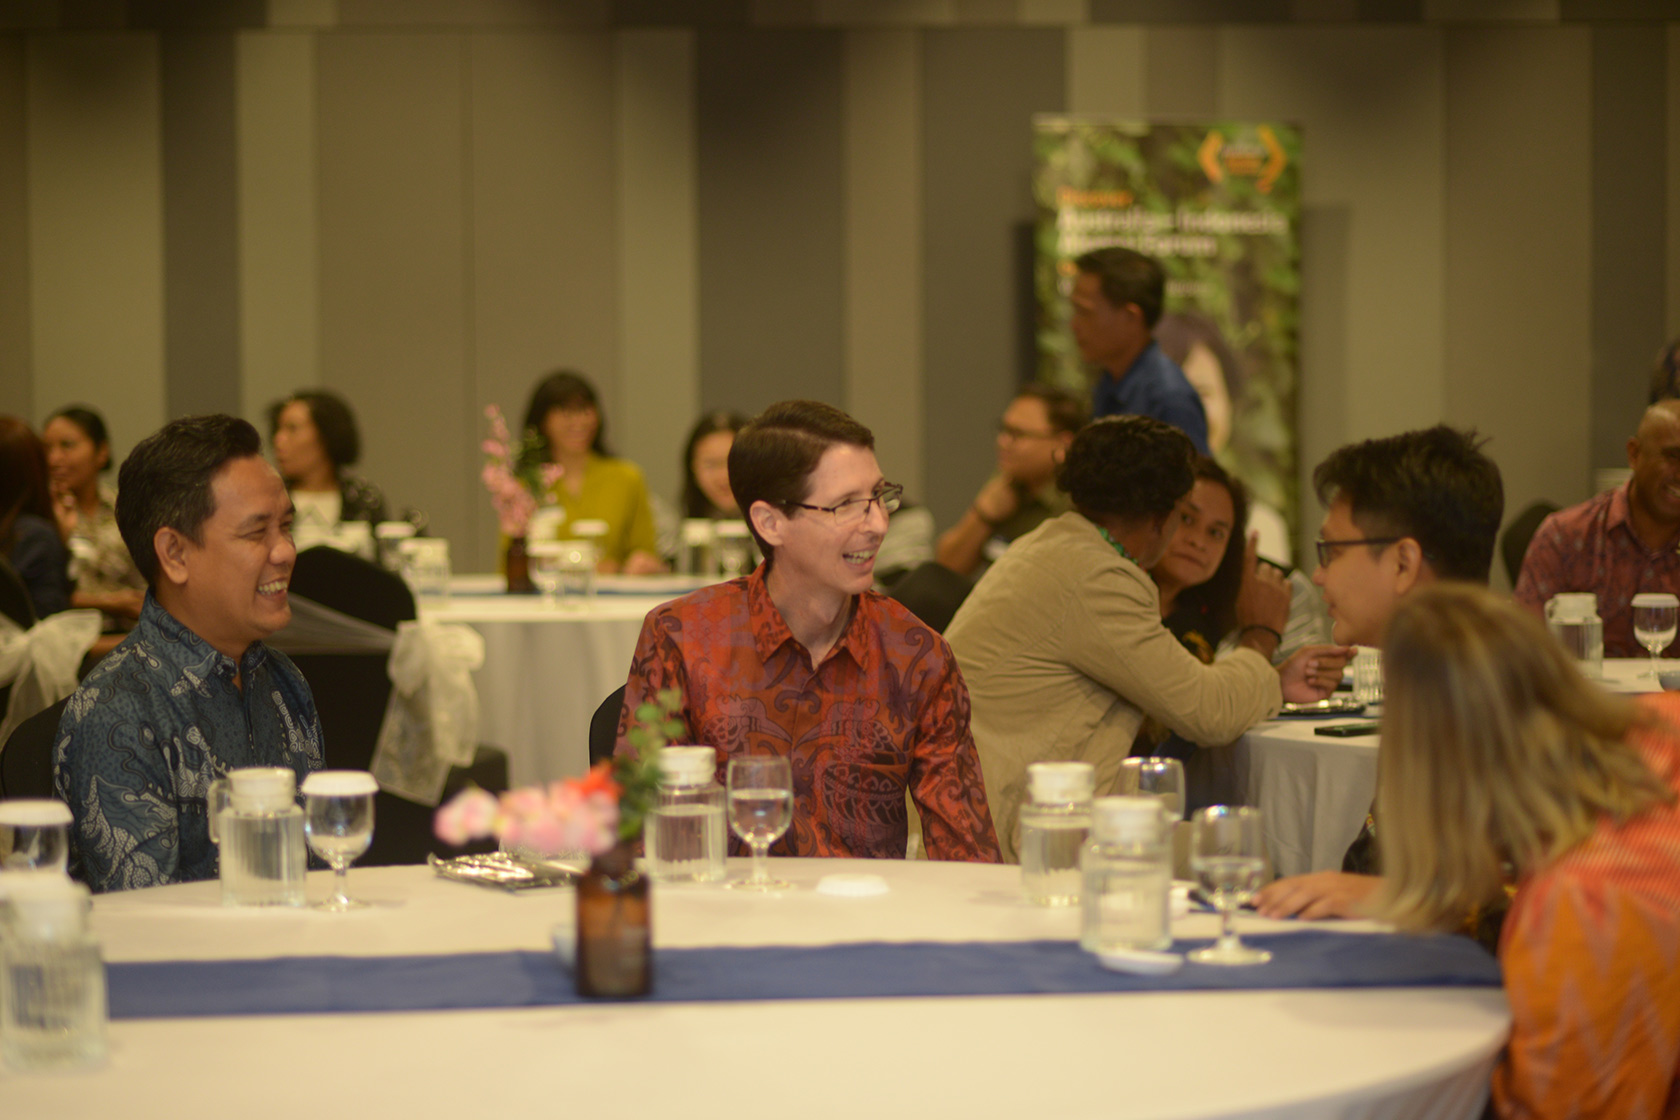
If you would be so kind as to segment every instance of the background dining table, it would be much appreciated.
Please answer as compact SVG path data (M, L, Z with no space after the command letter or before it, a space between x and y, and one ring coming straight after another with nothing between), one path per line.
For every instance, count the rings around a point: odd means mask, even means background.
M479 740L507 751L512 785L529 785L582 774L588 767L587 734L590 718L603 699L625 682L643 620L654 607L716 580L684 576L597 576L596 593L581 604L529 594L507 594L502 575L454 576L447 596L421 596L417 602L422 620L468 624L485 638L485 662L474 675L480 702Z
M709 1116L757 1111L805 1117L1239 1117L1477 1117L1510 1018L1490 960L1460 938L1438 939L1489 975L1455 986L1270 988L1266 972L1235 969L1254 990L1073 992L1049 994L895 996L864 972L840 974L843 990L822 998L741 998L581 1003L403 1011L311 1010L191 1014L147 1009L124 970L177 961L185 979L152 988L169 1005L242 998L232 970L294 957L306 967L349 957L363 971L397 967L404 1000L417 995L426 960L471 962L523 950L537 983L565 975L547 950L553 927L566 925L575 904L569 888L510 893L436 878L427 867L351 869L350 892L373 903L361 912L223 909L214 881L100 895L91 922L111 966L113 1005L126 1008L110 1027L110 1057L101 1069L67 1075L0 1073L0 1111L10 1120L236 1115L247 1120L323 1115L427 1117L561 1115ZM1113 984L1124 983L1077 950L1078 910L1035 908L1020 899L1018 867L917 861L776 860L775 871L795 888L782 896L657 883L652 891L656 998L672 953L733 946L739 975L751 979L759 962L807 948L1012 952L1061 957ZM1345 947L1375 929L1367 923L1285 923L1243 916L1243 937L1325 938ZM879 875L888 890L874 897L831 897L815 887L834 873ZM281 1000L347 1002L344 993L297 984L274 989ZM1174 921L1176 937L1211 937L1216 918L1197 912ZM310 897L326 895L326 872L310 874Z
M1345 738L1318 735L1317 728L1381 720L1379 704L1360 716L1276 719L1259 724L1228 748L1200 752L1194 764L1203 799L1255 805L1263 811L1269 853L1277 875L1341 869L1343 855L1362 827L1375 795L1379 736L1376 732ZM1606 658L1600 684L1615 693L1634 694L1661 690L1648 658ZM1663 670L1680 670L1680 660L1662 660Z

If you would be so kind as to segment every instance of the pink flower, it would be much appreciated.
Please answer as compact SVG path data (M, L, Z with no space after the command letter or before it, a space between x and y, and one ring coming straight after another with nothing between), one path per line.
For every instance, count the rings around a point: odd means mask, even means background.
M434 832L443 842L459 847L472 839L478 839L491 835L497 823L498 813L497 797L475 786L467 788L438 810L434 818Z

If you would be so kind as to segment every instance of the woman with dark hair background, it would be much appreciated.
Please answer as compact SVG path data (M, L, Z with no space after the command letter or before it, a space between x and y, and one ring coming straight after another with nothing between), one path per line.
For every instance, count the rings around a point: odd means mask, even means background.
M24 421L14 416L0 415L0 547L27 587L36 616L43 617L69 608L71 591L67 568L68 554L57 527L48 484L48 471L44 445Z
M1243 538L1248 510L1246 489L1213 459L1203 456L1196 461L1194 486L1173 516L1180 522L1166 553L1149 571L1160 595L1160 610L1164 624L1185 647L1205 664L1211 664L1225 639L1237 629L1238 605L1246 562L1251 568L1257 560ZM1155 719L1146 719L1134 742L1133 753L1187 759L1194 754L1197 745L1171 733ZM1287 602L1277 597L1259 597L1257 587L1253 626L1281 636L1287 624ZM1272 613L1257 613L1264 604Z
M689 435L683 454L685 477L682 501L683 517L718 519L743 517L730 489L727 461L736 434L750 422L750 418L735 411L719 410L705 414L696 424Z
M74 586L71 602L74 607L101 610L106 632L131 630L143 604L146 586L122 538L115 519L116 490L100 479L112 466L112 454L106 426L98 412L84 405L71 405L55 411L42 428L51 494L60 533L70 549L69 574Z
M335 539L340 523L367 522L371 526L388 518L384 496L377 487L347 470L360 459L360 438L354 415L345 400L324 389L300 390L270 407L271 441L277 466L297 506L293 533L299 550Z
M523 427L538 434L550 460L564 469L551 491L552 500L565 511L566 523L596 519L607 524L598 568L606 573L649 574L667 570L659 555L658 536L645 478L638 465L610 453L605 437L605 419L594 387L579 373L562 369L545 377L534 388Z

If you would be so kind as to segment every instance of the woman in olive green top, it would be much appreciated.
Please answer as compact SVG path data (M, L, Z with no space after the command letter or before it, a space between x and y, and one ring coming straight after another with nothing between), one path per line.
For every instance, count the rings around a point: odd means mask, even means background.
M657 533L645 479L639 466L608 452L604 437L605 422L594 387L578 373L561 370L547 376L535 386L525 419L525 428L537 431L545 443L551 460L564 468L549 496L566 514L565 526L580 520L599 520L609 527L601 543L600 571L645 574L666 571L658 553Z

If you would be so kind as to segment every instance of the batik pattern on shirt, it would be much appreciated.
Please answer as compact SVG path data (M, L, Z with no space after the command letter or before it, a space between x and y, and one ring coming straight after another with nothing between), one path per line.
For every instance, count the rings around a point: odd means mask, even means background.
M1508 1048L1493 1077L1493 1100L1499 1115L1510 1117L1644 1118L1680 1116L1680 804L1656 805L1622 824L1605 818L1587 839L1553 863L1520 880L1501 934L1500 956L1513 1022ZM1655 708L1665 725L1633 737L1651 770L1680 795L1680 696L1665 694L1640 701Z
M890 599L868 591L857 598L851 620L833 650L813 670L809 653L791 632L769 597L762 566L750 575L696 592L652 611L643 626L629 677L619 731L618 752L629 751L626 735L637 707L665 688L681 689L686 741L717 748L721 783L731 756L775 753L790 758L794 790L794 824L770 852L786 856L903 858L908 836L907 789L920 815L926 852L933 859L997 862L1000 858L969 723L969 698L953 656L943 639ZM746 851L732 837L732 852Z
M322 766L322 732L308 684L287 656L254 642L237 663L215 650L168 613L148 593L137 628L100 663L70 699L60 723L54 748L54 777L57 793L72 809L71 871L98 892L214 878L220 864L207 830L210 783L234 767L286 766L301 778Z

